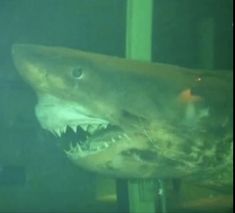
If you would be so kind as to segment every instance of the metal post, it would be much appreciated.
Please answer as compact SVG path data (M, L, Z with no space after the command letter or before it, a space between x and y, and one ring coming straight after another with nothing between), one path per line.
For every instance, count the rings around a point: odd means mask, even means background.
M152 42L152 20L153 0L127 0L127 10L126 45L126 58L134 59L138 59L142 60L151 61L151 57L152 49L151 50ZM129 211L132 213L155 213L155 196L153 184L151 180L138 180L136 181L128 181L129 205Z

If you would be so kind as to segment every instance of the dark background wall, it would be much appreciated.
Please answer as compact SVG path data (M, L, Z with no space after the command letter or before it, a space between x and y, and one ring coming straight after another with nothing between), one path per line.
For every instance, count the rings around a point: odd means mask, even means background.
M203 68L203 64L201 60L202 48L208 49L207 46L212 46L212 58L213 68L218 69L232 69L233 37L233 0L180 0L174 1L156 0L154 8L153 35L153 56L154 60L172 64L177 64L188 67ZM202 47L206 42L206 46ZM201 41L206 39L206 41Z

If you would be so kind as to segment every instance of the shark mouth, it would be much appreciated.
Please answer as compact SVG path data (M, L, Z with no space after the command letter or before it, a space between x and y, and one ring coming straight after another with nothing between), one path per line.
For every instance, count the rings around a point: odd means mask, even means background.
M39 95L39 101L35 109L36 116L40 123L43 128L49 131L58 138L59 143L65 151L68 156L73 157L79 158L98 153L107 149L111 146L117 143L124 137L127 139L128 137L118 126L112 125L106 120L95 117L90 115L85 109L81 107L75 102L66 101L50 95Z

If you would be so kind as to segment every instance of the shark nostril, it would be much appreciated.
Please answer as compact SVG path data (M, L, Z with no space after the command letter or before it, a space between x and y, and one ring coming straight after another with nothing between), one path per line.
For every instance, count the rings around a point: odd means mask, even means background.
M72 77L76 79L81 79L83 75L83 68L81 67L76 67L72 69Z

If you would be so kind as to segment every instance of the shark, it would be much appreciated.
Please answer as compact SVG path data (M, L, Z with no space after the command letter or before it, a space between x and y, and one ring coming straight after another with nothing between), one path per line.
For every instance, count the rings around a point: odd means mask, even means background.
M69 159L79 166L93 172L120 178L179 178L191 181L203 182L207 184L232 185L233 134L233 120L233 80L231 71L219 71L197 70L173 65L132 60L74 49L62 47L55 47L31 44L13 44L12 49L13 61L22 78L35 90L38 100L35 110L36 116L42 128L53 133L58 140L58 144Z

